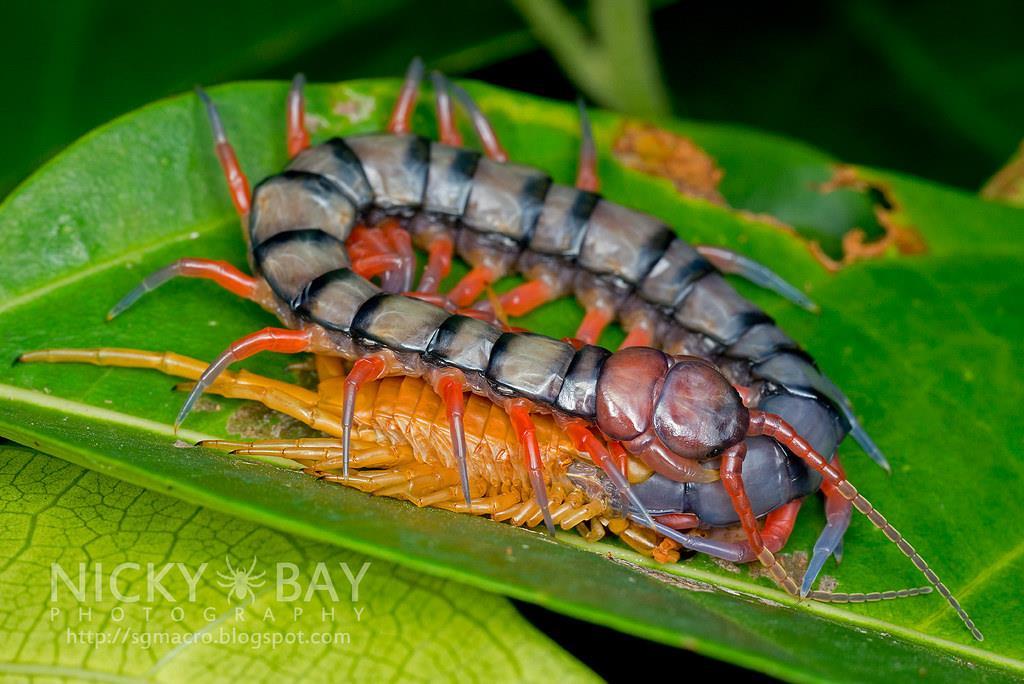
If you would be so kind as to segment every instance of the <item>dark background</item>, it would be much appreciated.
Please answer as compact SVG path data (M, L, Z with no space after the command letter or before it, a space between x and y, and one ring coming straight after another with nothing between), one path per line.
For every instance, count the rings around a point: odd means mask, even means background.
M999 0L868 2L741 3L655 2L651 17L662 77L674 116L754 127L809 143L845 161L896 169L974 192L1008 159L1024 135L1024 3ZM559 99L574 99L581 87L536 39L515 7L500 0L454 0L426 3L403 0L308 0L300 5L272 0L233 2L93 0L7 2L0 13L8 30L0 48L5 94L0 116L0 195L4 195L36 167L89 129L148 102L203 84L245 79L285 79L301 69L314 81L400 75L413 54L450 73ZM656 677L661 667L671 667L677 676L755 674L555 615L535 606L519 606L531 620L603 676ZM570 9L586 26L588 4L570 1ZM596 104L630 110L630 102L600 102ZM650 663L650 669L638 673L637 662ZM628 668L622 669L622 654L629 653Z

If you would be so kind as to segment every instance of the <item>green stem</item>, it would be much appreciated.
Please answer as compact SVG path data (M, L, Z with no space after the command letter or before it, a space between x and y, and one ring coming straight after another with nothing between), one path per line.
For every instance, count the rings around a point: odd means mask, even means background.
M558 0L510 0L526 20L535 36L552 54L572 80L588 95L600 104L629 113L647 115L665 114L669 112L668 96L659 70L646 0L590 0L590 15L596 37Z

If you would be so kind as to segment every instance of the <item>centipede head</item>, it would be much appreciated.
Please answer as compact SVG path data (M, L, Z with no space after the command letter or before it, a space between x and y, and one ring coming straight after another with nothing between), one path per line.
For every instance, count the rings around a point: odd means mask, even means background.
M703 469L699 465L745 438L749 423L749 414L738 393L714 365L702 359L686 356L670 356L652 348L631 347L611 355L605 363L597 387L597 424L608 437L622 442L628 451L637 456L654 470L671 479L687 481L701 478Z

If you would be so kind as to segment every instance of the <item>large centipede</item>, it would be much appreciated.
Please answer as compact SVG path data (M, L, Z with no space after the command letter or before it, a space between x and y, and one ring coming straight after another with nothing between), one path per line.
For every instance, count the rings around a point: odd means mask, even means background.
M807 306L804 296L758 263L719 248L689 246L659 221L599 196L594 142L582 107L583 131L577 187L561 186L540 170L511 163L484 114L461 87L433 74L440 142L413 135L409 126L423 76L422 62L413 60L385 133L337 138L312 146L305 122L304 79L296 76L287 103L289 166L250 190L213 101L198 89L211 124L217 154L246 238L252 277L223 262L183 258L148 277L110 311L115 317L152 289L176 276L207 278L272 312L288 327L264 329L234 342L209 366L180 356L125 350L47 350L25 354L24 361L72 361L158 368L195 380L175 423L180 425L204 390L257 400L311 424L331 437L287 442L210 444L243 454L285 456L324 478L373 492L529 526L576 528L592 540L611 528L633 546L664 560L676 560L679 547L739 562L759 561L786 592L823 601L877 600L927 593L925 588L851 595L810 590L828 555L837 553L854 507L906 555L955 610L976 639L983 638L969 616L914 548L847 480L833 453L848 430L880 465L889 465L854 417L850 404L801 348L727 284L720 271L741 274ZM801 587L774 557L787 539L802 498L822 488L828 519ZM262 351L315 353L321 382L319 393L246 374L224 374L230 364ZM570 293L587 309L575 339L562 340L510 328L503 321ZM449 93L454 93L468 112L484 153L463 147ZM594 344L604 327L617 318L629 332L622 348L613 353ZM493 281L515 270L528 281L503 295L476 302ZM456 252L472 269L447 295L437 292ZM372 398L398 387L415 397L416 404L390 403L388 421ZM688 531L738 525L744 540ZM414 291L415 243L428 253L426 266ZM479 420L497 413L503 417L489 428Z

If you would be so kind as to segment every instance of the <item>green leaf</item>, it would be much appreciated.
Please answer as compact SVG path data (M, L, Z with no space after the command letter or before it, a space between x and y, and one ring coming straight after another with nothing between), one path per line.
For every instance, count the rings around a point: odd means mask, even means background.
M743 283L737 284L813 354L849 396L896 468L888 479L849 443L841 449L850 477L909 537L970 609L988 639L976 645L938 596L869 605L838 606L792 600L762 577L701 558L660 567L612 543L588 545L568 533L554 543L538 533L369 496L266 465L238 461L205 450L176 448L170 424L183 398L169 390L175 381L156 373L91 367L22 365L0 370L0 434L102 472L250 520L551 607L556 610L793 679L963 678L966 672L1002 681L1024 674L1016 618L1024 544L1010 522L1021 518L1021 432L1012 429L1022 400L1015 364L1021 353L1024 283L1013 277L1021 262L1024 213L913 179L861 169L859 175L896 203L891 220L913 225L926 243L927 253L862 261L830 275L812 258L802 238L774 222L678 195L670 182L626 169L608 155L623 122L617 115L594 113L606 195L660 216L693 241L729 245L762 260L802 287L823 307L820 316L809 315ZM239 336L272 322L269 316L204 282L170 283L109 325L102 320L109 305L147 273L179 256L194 255L246 262L199 102L189 96L156 103L92 133L36 174L0 207L5 249L0 256L0 359L42 347L103 345L172 350L208 360ZM790 174L831 175L830 159L797 144L733 128L664 122L673 131L690 135L714 155L734 185L721 188L727 199L760 183L771 189L771 202L794 205L820 194ZM514 159L545 168L563 183L573 179L577 124L573 107L478 85L472 86ZM231 85L213 90L241 159L254 181L284 165L283 83ZM849 533L842 567L827 566L842 592L917 586L922 578L865 520L857 518ZM313 87L310 100L319 139L335 133L381 129L397 84L393 79ZM562 300L524 319L531 328L558 336L572 333L581 314L577 304ZM191 416L181 439L226 434L239 403L217 399L220 409ZM788 550L809 551L823 520L818 502L807 502ZM287 380L284 358L266 356L242 365ZM427 135L434 129L426 102L413 121Z
M527 623L505 599L447 581L428 578L398 566L189 504L23 448L0 446L0 511L7 530L0 541L0 636L0 675L9 680L51 677L63 680L143 681L230 680L244 674L248 681L337 681L339 677L362 681L454 680L503 681L593 681L595 677ZM236 591L229 579L232 570L253 570Z

